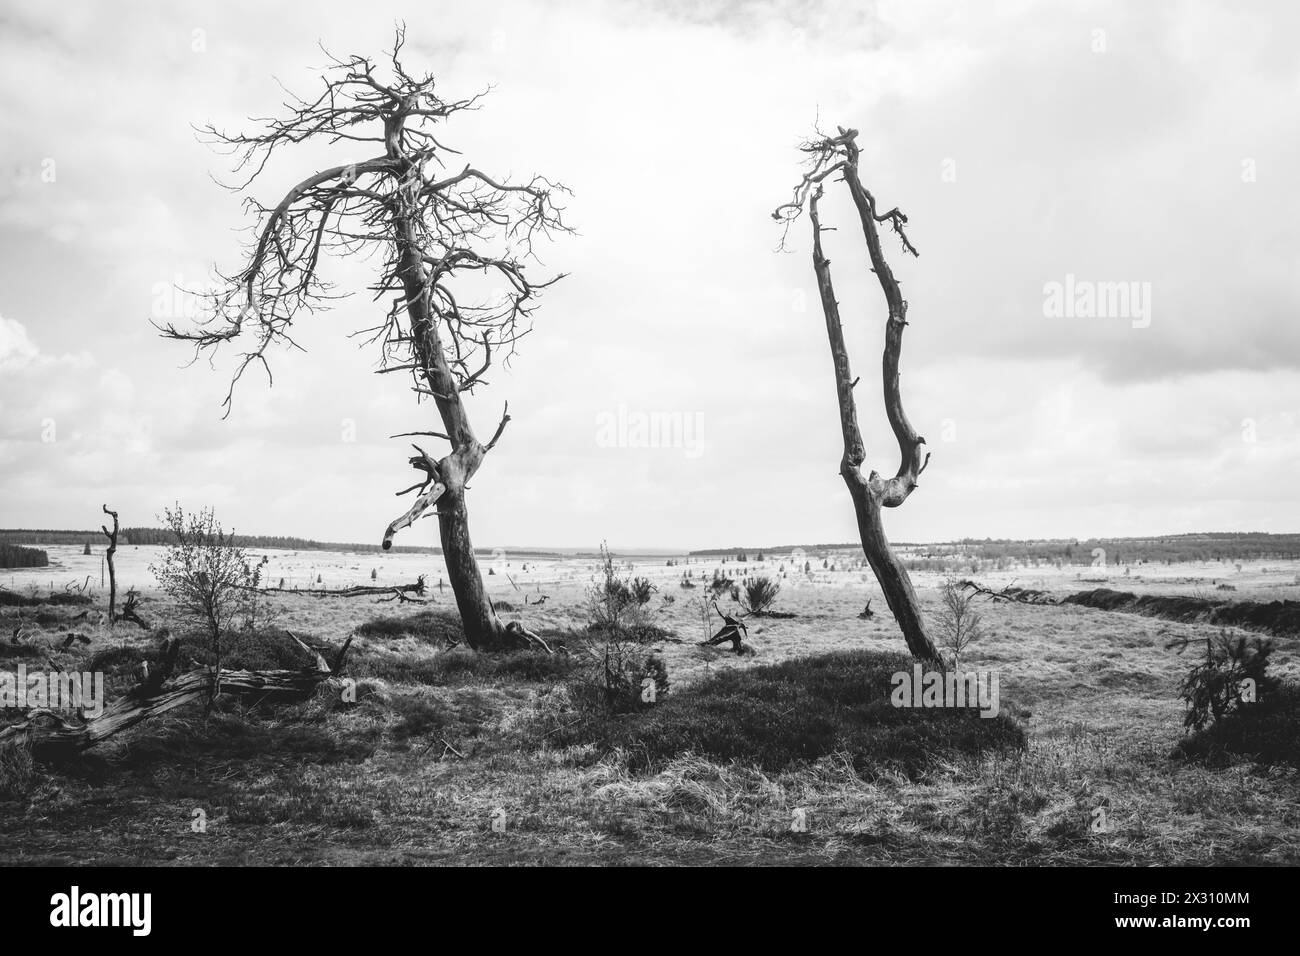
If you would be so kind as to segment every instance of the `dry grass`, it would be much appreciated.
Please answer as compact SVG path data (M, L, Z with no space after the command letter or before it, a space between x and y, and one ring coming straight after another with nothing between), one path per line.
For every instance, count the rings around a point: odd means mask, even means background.
M1219 769L1168 758L1183 734L1177 683L1192 661L1163 647L1172 638L1204 636L1217 628L1077 608L984 604L987 635L965 652L965 667L998 670L1002 696L1026 708L1027 751L937 764L911 780L889 773L865 781L842 754L779 773L684 754L637 774L618 755L593 761L591 748L518 747L519 730L564 710L563 671L459 661L420 634L382 628L355 639L352 656L358 701L318 699L270 711L223 707L209 719L193 712L154 720L71 767L25 770L21 754L4 757L13 785L0 785L0 859L7 863L528 864L642 863L647 864L1121 863L1125 864L1300 863L1300 775L1237 761ZM685 641L660 645L675 692L713 673L839 650L898 651L902 644L877 589L856 570L783 578L778 608L793 617L750 621L755 658L693 646L706 635L695 592L676 587L683 568L645 568L660 589L650 605L654 621ZM518 592L500 575L488 579L494 598L511 602L528 626L555 634L580 633L591 569L575 562L542 569ZM124 667L148 646L146 634L131 626L110 629L86 620L29 630L30 667L47 656L68 670L113 647ZM413 612L372 600L274 598L277 625L336 645L366 620ZM1295 568L1218 575L1238 587L1234 599L1296 598ZM1117 578L1109 586L1145 593L1213 593L1215 577L1174 567L1159 580ZM981 577L986 583L1083 590L1071 572L1002 572ZM1300 680L1296 639L1277 639L1276 675ZM940 575L918 573L921 597L933 613ZM141 607L151 623L178 624L164 600ZM70 630L91 636L90 647L59 648ZM205 811L206 832L194 833L195 810ZM855 616L873 595L874 620ZM543 592L549 599L540 607L522 605ZM6 635L16 608L3 608Z

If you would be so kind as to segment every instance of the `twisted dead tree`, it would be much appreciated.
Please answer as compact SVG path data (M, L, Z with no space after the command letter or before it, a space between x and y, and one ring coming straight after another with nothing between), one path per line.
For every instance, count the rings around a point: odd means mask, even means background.
M367 57L330 58L322 74L323 88L313 100L291 95L279 117L257 120L258 131L234 135L209 126L201 131L215 146L228 148L246 179L232 188L245 193L283 148L310 142L345 148L375 143L375 151L314 173L292 187L273 207L248 197L244 204L255 220L243 267L224 279L193 327L159 326L164 336L194 344L196 356L237 340L248 344L237 362L224 405L228 416L235 386L249 366L260 365L271 379L266 353L275 345L298 347L292 337L295 323L337 297L318 272L323 252L366 257L378 252L383 262L371 292L390 304L379 324L352 334L379 351L378 374L407 374L417 402L432 401L443 429L406 432L391 437L425 436L447 442L449 450L439 458L418 447L408 462L424 477L399 495L418 493L410 509L389 524L382 538L386 550L398 532L436 509L444 558L469 646L480 650L544 644L517 622L503 626L487 597L470 536L465 491L510 420L507 407L486 445L478 439L464 401L496 363L508 363L530 326L539 293L563 276L534 279L525 267L536 260L533 243L570 231L553 199L568 190L540 175L519 183L493 177L456 158L460 155L443 141L439 125L478 106L483 94L464 99L447 99L437 90L434 76L409 74L400 59L405 33L400 28L383 71Z
M728 642L732 644L732 651L739 655L745 653L748 648L743 639L748 635L748 630L744 620L722 612L715 599L713 607L723 621L723 626L706 641L701 642L701 646L717 646Z
M819 134L800 148L807 155L806 169L790 201L777 208L772 217L788 226L807 208L813 239L812 257L832 355L843 444L840 472L852 497L864 552L913 656L942 667L942 661L928 631L907 571L891 548L883 527L882 509L897 507L909 498L930 458L921 454L925 439L918 435L905 414L901 398L899 366L903 332L907 325L907 303L882 251L878 225L886 222L899 238L906 253L919 255L903 231L908 219L898 208L878 213L875 197L860 182L857 130L840 128L834 137ZM876 275L888 309L882 367L883 396L886 414L902 458L895 476L886 479L873 470L865 478L860 469L867 455L859 426L854 388L859 382L852 375L828 258L824 255L818 205L824 194L824 182L835 174L846 186L860 219L872 272Z
M118 512L109 510L104 503L101 508L105 514L112 517L113 525L111 532L106 525L101 525L101 530L109 542L106 555L110 586L109 611L109 620L110 626L114 625L117 619L116 608L116 584L114 560L119 532Z
M133 587L126 592L124 607L118 616L119 620L133 623L145 630L149 630L149 625L139 614L139 594Z

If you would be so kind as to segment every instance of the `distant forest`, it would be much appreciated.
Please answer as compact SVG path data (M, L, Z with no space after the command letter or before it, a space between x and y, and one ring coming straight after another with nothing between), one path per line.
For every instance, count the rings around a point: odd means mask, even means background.
M107 542L100 530L0 529L0 545L38 544L81 545L89 541L95 548ZM293 537L235 534L234 541L237 546L280 550L378 552L382 550L378 544L366 544L323 542ZM169 529L123 527L119 534L119 546L169 544L174 540ZM417 546L394 546L391 552L426 553L441 550Z
M18 568L45 567L49 565L48 554L42 550L14 545L0 541L0 568Z
M1105 550L1104 564L1163 563L1284 559L1300 559L1300 534L1250 533L1200 533L1164 536L1121 538L1015 540L1011 539L969 539L939 543L898 543L894 547L911 559L938 559L953 557L980 560L1077 565L1092 565L1098 558L1092 553L1098 548ZM731 557L761 553L785 554L797 547L811 554L848 550L861 552L860 544L791 545L765 548L708 549L689 552L694 557Z
M295 551L330 551L372 553L382 553L383 549L377 544L324 542L288 536L234 534L234 543L239 547ZM97 551L108 543L100 530L0 529L0 545L83 545L88 543ZM141 545L161 545L173 542L171 530L160 528L123 527L119 533L119 547ZM558 553L549 551L511 548L508 555L513 558L540 558L561 557ZM388 553L441 554L441 548L412 545L392 547ZM475 548L479 554L496 553L494 549ZM6 567L29 566L33 565L1 565ZM43 560L39 566L49 563Z

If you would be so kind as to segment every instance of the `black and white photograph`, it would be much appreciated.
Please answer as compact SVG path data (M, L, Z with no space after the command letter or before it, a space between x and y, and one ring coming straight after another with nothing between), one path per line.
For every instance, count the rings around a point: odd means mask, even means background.
M1253 887L1180 877L1300 864L1300 54L1300 8L1280 0L859 0L513 0L479 3L0 1L0 864L58 870L55 894L22 917L42 926L148 936L169 907L114 890L111 872L180 887L199 869L328 868L344 895L364 868L892 868L924 895L924 871L995 867L1046 888L1071 872L1115 873L1104 892L1068 904L1115 937L1172 928L1234 942L1255 927Z

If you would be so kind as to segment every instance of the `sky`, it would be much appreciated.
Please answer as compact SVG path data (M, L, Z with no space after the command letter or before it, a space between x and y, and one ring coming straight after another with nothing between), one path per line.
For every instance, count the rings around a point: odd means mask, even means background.
M381 57L400 19L407 25L406 67L435 74L446 97L492 89L480 111L455 117L441 135L479 169L518 179L539 172L570 187L566 216L577 231L539 250L546 267L568 276L547 292L516 358L467 401L480 437L491 434L507 400L513 420L471 484L468 502L476 546L699 548L855 540L854 512L838 471L841 449L830 357L802 218L782 248L771 213L799 179L799 143L817 126L858 128L863 181L883 205L904 210L919 259L886 236L885 251L910 303L901 369L904 406L933 455L917 491L884 521L894 541L1300 530L1300 191L1300 61L1293 49L1300 8L1290 3L635 2L575 3L6 3L0 26L0 527L96 528L105 502L129 525L153 525L166 505L213 506L227 529L376 544L408 501L393 494L415 482L399 432L438 428L436 417L347 333L375 324L378 309L364 292L377 262L333 260L326 275L353 296L300 326L301 350L272 353L273 384L250 372L222 417L234 353L198 362L150 325L193 308L174 288L238 266L244 217L226 158L197 139L195 124L249 129L293 91L318 88L322 49ZM892 475L899 459L880 401L879 366L886 312L843 186L829 191L821 212L855 374L869 468ZM354 145L284 152L252 188L267 204L316 169L361 158ZM436 543L433 519L399 534L398 544Z

